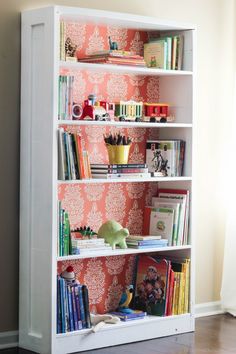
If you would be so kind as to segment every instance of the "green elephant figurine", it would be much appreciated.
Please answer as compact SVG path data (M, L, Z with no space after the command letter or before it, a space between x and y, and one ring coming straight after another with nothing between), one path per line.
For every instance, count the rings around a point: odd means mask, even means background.
M123 228L121 224L120 224L114 220L110 220L106 222L99 228L97 235L98 234L99 239L100 238L104 238L107 243L109 243L113 250L116 249L116 245L117 245L122 249L126 249L127 247L126 241L125 239L129 234L129 232L127 228Z

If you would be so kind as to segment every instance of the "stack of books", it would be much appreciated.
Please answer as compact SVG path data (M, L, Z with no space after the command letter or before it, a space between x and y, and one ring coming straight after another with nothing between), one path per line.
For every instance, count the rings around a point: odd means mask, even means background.
M168 240L164 239L161 239L161 236L128 236L126 239L126 241L128 248L141 249L149 248L153 248L166 247L168 243Z
M61 126L58 130L58 180L67 180L86 179L91 178L90 164L89 159L88 152L82 148L81 140L81 136L75 133L69 133L64 130Z
M107 243L104 242L106 241L102 238L97 238L87 239L83 240L83 239L72 238L71 241L71 243L72 255L76 255L81 254L95 252L104 251L108 251L112 250L112 247Z
M152 175L148 172L148 168L146 164L92 164L90 165L91 169L91 174L92 178L112 179L119 178L146 178L151 176Z
M109 314L119 317L121 321L129 321L133 320L142 319L146 317L147 313L143 311L139 310L133 310L133 312L131 313L126 313L115 311L116 312L112 312Z
M175 189L159 189L157 197L152 197L152 206L145 206L144 216L143 233L145 235L161 235L163 238L168 240L168 246L180 246L188 244L188 231L189 209L189 190Z
M57 276L57 333L64 333L87 328L91 328L91 322L89 308L88 290L86 286L79 284L75 281L69 282L60 276Z
M162 257L152 257L145 255L140 255L138 259L135 287L134 301L133 304L134 308L142 311L146 311L149 315L164 316L177 315L187 313L189 310L190 260L186 258L181 258L176 259L171 257L166 258Z
M143 57L132 52L119 50L103 50L105 51L101 51L95 52L87 56L82 58L78 58L78 61L82 62L95 63L110 64L127 65L131 65L145 67L145 62Z

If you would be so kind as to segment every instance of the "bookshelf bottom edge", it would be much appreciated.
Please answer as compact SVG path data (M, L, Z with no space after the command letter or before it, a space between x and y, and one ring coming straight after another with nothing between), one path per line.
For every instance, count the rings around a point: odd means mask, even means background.
M183 316L173 316L168 319L166 317L164 321L154 321L136 320L135 325L130 324L127 326L114 326L110 331L103 330L93 333L92 331L82 334L67 336L56 336L55 338L53 354L64 354L113 346L157 338L185 333L194 331L194 318L190 313Z

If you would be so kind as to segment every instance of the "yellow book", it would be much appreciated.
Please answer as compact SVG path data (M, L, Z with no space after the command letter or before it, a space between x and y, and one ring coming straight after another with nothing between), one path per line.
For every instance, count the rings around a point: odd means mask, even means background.
M184 309L184 313L188 313L189 311L189 295L190 279L190 259L186 259L186 277L185 292L185 296Z
M180 272L175 272L175 282L174 289L173 308L173 312L172 310L173 315L178 315L178 311L179 297L180 281Z

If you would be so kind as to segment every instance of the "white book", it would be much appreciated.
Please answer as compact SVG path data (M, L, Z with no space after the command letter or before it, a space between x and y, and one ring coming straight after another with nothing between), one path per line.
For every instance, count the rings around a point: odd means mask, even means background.
M65 165L66 163L65 150L63 138L64 129L63 128L59 128L58 131L58 179L61 180L65 180Z
M151 177L151 174L149 173L128 173L110 174L96 174L92 173L92 178L101 179L110 179L129 178L147 178Z
M179 245L178 238L179 234L179 230L181 227L180 223L182 222L183 225L184 221L180 219L180 202L179 204L178 200L172 200L167 198L153 197L152 200L152 206L159 208L173 208L174 210L174 223L173 232L172 245L174 246Z
M174 209L172 208L152 208L150 215L149 232L150 235L161 235L163 239L168 239L168 245L171 246L172 244L173 227L174 223Z

